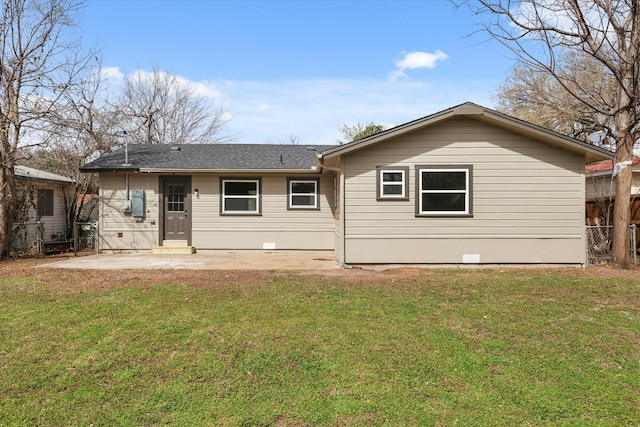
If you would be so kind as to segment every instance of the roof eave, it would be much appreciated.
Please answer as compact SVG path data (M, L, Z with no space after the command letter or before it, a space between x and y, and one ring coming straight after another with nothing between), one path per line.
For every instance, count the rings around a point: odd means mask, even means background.
M591 163L604 160L611 160L615 154L608 150L594 146L535 124L523 121L518 119L483 107L478 119L501 124L504 127L527 134L536 136L554 145L558 145L565 149L584 154L586 163Z
M316 173L321 172L316 165L307 169L193 169L171 168L137 168L133 169L113 168L106 168L98 170L84 171L93 173L100 172L109 172L116 173L120 172L147 173L154 173L158 174L163 173L174 173L178 174L195 173L214 173L218 174L225 173L258 174L301 174Z
M132 173L138 172L141 168L125 167L112 167L90 168L86 168L82 167L79 169L81 173L92 173L115 172L134 172Z
M43 184L55 185L70 186L74 184L73 180L66 181L51 179L28 176L16 175L16 179L27 181L37 182Z
M606 170L590 172L586 172L585 175L587 177L592 177L611 176L612 172L611 168ZM635 167L633 168L632 169L632 173L640 173L640 167Z
M15 165L14 170L15 178L17 179L55 185L72 185L75 183L73 179L64 176L33 168L20 165Z

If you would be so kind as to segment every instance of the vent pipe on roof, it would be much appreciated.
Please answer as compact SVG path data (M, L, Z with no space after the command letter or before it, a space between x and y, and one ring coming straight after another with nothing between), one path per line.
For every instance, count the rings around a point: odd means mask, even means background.
M127 167L131 165L129 162L128 153L128 139L126 130L122 130L121 134L125 141L125 163L121 166ZM125 174L125 184L126 198L127 202L130 199L129 194L129 174L127 171Z
M123 136L125 141L125 164L124 162L123 166L130 166L130 164L128 158L128 139L126 130L123 130L122 133Z

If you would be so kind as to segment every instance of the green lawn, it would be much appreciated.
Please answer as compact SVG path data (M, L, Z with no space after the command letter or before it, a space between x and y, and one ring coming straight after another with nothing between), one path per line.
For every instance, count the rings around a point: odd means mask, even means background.
M565 426L638 425L640 421L640 279L594 278L553 271L498 270L426 270L411 277L368 282L274 274L270 280L204 289L181 283L138 286L134 283L108 291L60 294L33 279L0 279L0 426L128 426L161 425L191 426L442 425L560 425Z

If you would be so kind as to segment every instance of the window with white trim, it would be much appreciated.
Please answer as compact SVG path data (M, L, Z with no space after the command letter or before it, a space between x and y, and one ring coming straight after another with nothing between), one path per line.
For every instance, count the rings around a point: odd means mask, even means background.
M408 168L406 167L389 168L383 167L377 167L377 199L408 199Z
M417 204L416 215L433 216L468 216L472 214L472 196L471 192L472 182L472 166L417 166Z
M318 198L318 189L319 187L317 179L288 179L288 209L319 209Z
M222 179L222 189L221 193L222 197L221 211L225 214L260 214L260 179Z

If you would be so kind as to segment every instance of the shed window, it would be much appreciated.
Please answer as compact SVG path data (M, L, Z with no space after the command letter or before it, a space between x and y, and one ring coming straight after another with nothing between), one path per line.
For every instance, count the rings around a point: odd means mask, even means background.
M408 199L408 168L389 168L377 167L377 196L378 200L385 199L392 199L396 200L401 199Z
M222 179L222 213L229 214L260 214L260 179L239 179L235 180L227 179Z
M418 205L416 214L423 216L467 216L472 214L472 196L471 192L472 166L432 166L419 166L417 170L417 201Z
M37 196L37 214L39 217L46 216L54 216L54 193L52 189L38 189Z
M318 202L318 179L288 179L288 209L316 209L319 207Z

